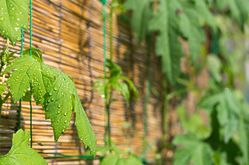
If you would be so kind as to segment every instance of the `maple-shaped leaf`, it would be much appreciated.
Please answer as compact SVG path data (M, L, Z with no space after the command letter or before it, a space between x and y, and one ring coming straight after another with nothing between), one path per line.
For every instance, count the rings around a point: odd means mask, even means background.
M149 29L152 31L156 31L159 32L156 42L156 53L161 57L162 63L162 67L163 71L166 75L169 81L173 84L175 83L180 71L180 59L182 55L182 49L181 44L180 44L178 39L179 35L177 33L178 29L177 14L177 10L180 5L177 1L169 0L171 1L159 0L160 6L159 4L157 13L152 20L151 20Z
M75 123L79 138L85 144L86 148L89 148L93 154L95 151L96 143L96 139L95 135L92 130L90 123L81 104L81 102L78 96L77 91L72 80L65 74L57 69L43 65L43 72L44 76L49 77L56 77L55 81L48 83L47 87L48 93L45 94L44 99L44 107L46 114L46 118L51 119L52 125L54 132L55 140L57 140L61 135L69 126L72 117L72 113L75 112Z
M34 58L36 57L31 57L27 54L24 54L23 56L17 59L10 65L6 68L4 72L6 73L10 72L11 73L10 77L7 81L8 86L9 85L10 89L14 102L16 102L22 98L30 88L31 86L32 88L33 94L35 99L37 103L42 103L43 101L43 97L46 92L46 89L45 84L43 79L44 77L42 72L42 68L43 64Z
M69 126L72 117L72 113L75 112L76 114L76 126L79 137L86 147L90 149L93 154L95 152L96 142L96 138L94 134L89 121L86 115L82 106L75 87L73 81L65 74L59 70L51 67L43 63L42 57L39 51L33 51L33 56L31 57L26 54L19 58L14 61L11 65L6 68L5 73L10 72L11 73L10 77L7 81L8 86L9 85L11 93L15 102L16 101L27 95L27 91L31 86L31 90L37 104L42 103L47 119L51 119L55 140L57 141L61 135ZM30 51L24 51L28 53Z
M211 165L213 164L212 160L213 152L210 146L204 142L201 141L193 135L189 134L190 135L179 135L174 139L173 143L178 146L174 156L174 165L185 165L189 164L196 165Z
M46 165L47 163L38 153L29 146L29 133L25 132L24 131L20 129L18 132L13 135L12 144L12 146L9 152L5 155L0 155L0 165Z
M0 34L5 38L7 38L14 43L19 40L21 39L21 28L27 28L28 24L28 11L29 1L27 0L1 0L0 7Z
M138 0L140 1L134 0L127 0L124 5L125 9L132 12L131 22L131 26L134 32L135 38L136 38L138 42L140 42L145 39L146 33L147 35L148 19L150 18L150 14L152 10L150 9L151 7L152 0Z
M199 104L199 108L200 107L205 109L210 113L215 110L217 110L218 116L217 114L217 118L221 127L221 131L223 135L224 139L226 143L231 139L234 134L239 128L239 114L241 113L241 109L239 106L237 98L235 97L233 93L230 89L226 88L225 90L220 92L221 93L216 93L212 95L204 97Z

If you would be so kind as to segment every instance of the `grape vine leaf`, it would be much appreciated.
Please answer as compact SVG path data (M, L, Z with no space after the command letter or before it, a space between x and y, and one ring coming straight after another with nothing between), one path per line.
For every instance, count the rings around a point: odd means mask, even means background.
M29 1L27 0L2 0L0 4L0 34L5 38L9 38L11 42L15 43L17 41L21 39L21 28L27 28L28 24L28 11Z
M178 147L175 153L174 160L174 165L183 165L187 164L198 165L211 165L213 164L212 160L213 152L210 146L207 144L199 140L194 136L190 134L186 135L180 135L176 136L173 142L173 144L178 146Z
M46 165L47 163L38 153L29 146L29 133L23 131L22 129L18 130L16 134L13 135L12 144L12 146L9 152L5 155L0 155L0 165L12 165L16 164L21 165Z
M94 134L89 121L82 106L75 87L73 81L65 74L57 69L51 67L43 63L42 56L40 51L32 51L33 55L32 57L28 55L29 50L23 52L27 52L21 57L17 59L10 65L6 68L5 73L10 72L11 74L10 78L7 80L7 84L9 85L11 93L15 102L25 96L30 87L33 94L35 100L37 104L41 103L45 111L46 117L47 119L51 119L52 127L53 127L55 140L57 141L61 135L69 126L73 111L76 115L75 124L80 140L84 143L86 148L90 149L91 153L95 153L96 142L96 138Z
M158 6L158 10L156 15L154 16L150 22L149 30L159 32L156 42L156 52L162 59L162 65L163 71L166 75L169 81L173 84L176 82L176 78L177 78L180 72L180 60L182 56L183 52L182 51L182 47L179 41L177 30L178 32L178 22L179 20L177 12L176 12L180 5L177 1L173 0L167 1L163 0L159 0L160 5Z

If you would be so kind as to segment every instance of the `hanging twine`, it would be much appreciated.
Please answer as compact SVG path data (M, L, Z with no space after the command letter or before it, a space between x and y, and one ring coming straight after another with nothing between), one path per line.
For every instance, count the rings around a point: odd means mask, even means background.
M29 54L32 58L32 28L33 24L32 19L33 15L32 10L33 6L32 5L32 0L30 0L30 50ZM32 137L32 95L31 93L30 102L30 146L32 147L33 138ZM30 91L32 91L32 87L30 82Z
M20 98L19 103L19 104L17 112L17 121L18 119L17 124L17 129L18 131L21 127L21 113L22 105L22 101ZM20 58L23 54L24 46L24 38L25 40L24 35L24 30L25 29L21 28L21 43L20 54Z
M106 69L107 61L107 13L106 8L107 0L100 0L103 6L102 8L103 24L103 30L102 28L103 34L103 44L104 60L104 83L106 83L107 75ZM109 109L108 111L105 107L105 113L107 120L106 124L104 137L105 143L106 145L110 145L110 131L109 114L110 116ZM104 95L104 99L105 105L107 102L107 92L105 87Z

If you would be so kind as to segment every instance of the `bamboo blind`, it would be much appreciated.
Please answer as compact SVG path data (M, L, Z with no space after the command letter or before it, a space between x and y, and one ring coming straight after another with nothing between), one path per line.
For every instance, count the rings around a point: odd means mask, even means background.
M46 63L60 69L71 77L74 81L91 122L97 137L97 145L103 145L104 123L104 107L102 98L94 91L93 87L96 80L103 77L103 71L102 26L101 5L98 0L33 0L33 42L35 46L41 49ZM131 45L132 39L127 26L119 22L116 16L113 19L113 42L114 58L116 62L122 66L125 75L129 76L135 83L139 90L140 96L132 105L129 109L120 95L115 94L115 100L111 109L112 139L121 149L130 149L138 153L142 152L144 134L142 109L143 105L143 95L145 87L145 76L147 69L146 61L143 50L132 49ZM47 159L50 164L70 165L79 164L85 164L84 160L66 158L62 159L54 159L55 152L67 155L77 155L84 154L83 150L76 133L74 124L72 119L70 128L60 138L58 142L54 142L50 121L45 120L44 112L41 107L33 104L33 147ZM0 153L6 153L10 149L12 135L16 130L18 105L10 102L3 105L0 122ZM156 144L160 136L160 120L159 101L151 96L149 101L148 112L148 134L150 144ZM29 108L28 103L22 102L21 122L22 128L29 131ZM159 75L153 75L153 87L161 77ZM25 46L28 46L28 34L25 34ZM1 49L6 41L1 38L0 43ZM18 52L20 48L17 44L12 50ZM152 147L150 151L151 157L155 152L155 148ZM157 68L158 64L154 61L151 67Z

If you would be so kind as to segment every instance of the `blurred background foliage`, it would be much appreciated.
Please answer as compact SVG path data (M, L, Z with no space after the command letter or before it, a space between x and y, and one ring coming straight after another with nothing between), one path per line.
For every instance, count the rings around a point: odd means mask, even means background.
M248 24L249 12L249 0L128 0L124 2L127 19L131 27L134 38L134 45L142 45L152 54L156 54L161 64L161 71L153 71L156 72L161 72L164 78L162 82L165 104L161 110L162 116L162 139L166 144L162 144L163 148L172 149L174 154L173 164L178 165L185 165L189 164L194 165L249 165L249 108L248 104L249 98L248 90L249 70L249 63L248 59L249 51L249 28ZM173 141L168 138L167 113L172 109L171 102L177 103L173 108L179 119L181 129L175 137ZM165 160L162 149L158 150L158 164L164 164ZM194 99L189 99L189 96L194 96ZM189 102L192 102L192 106L188 106Z

